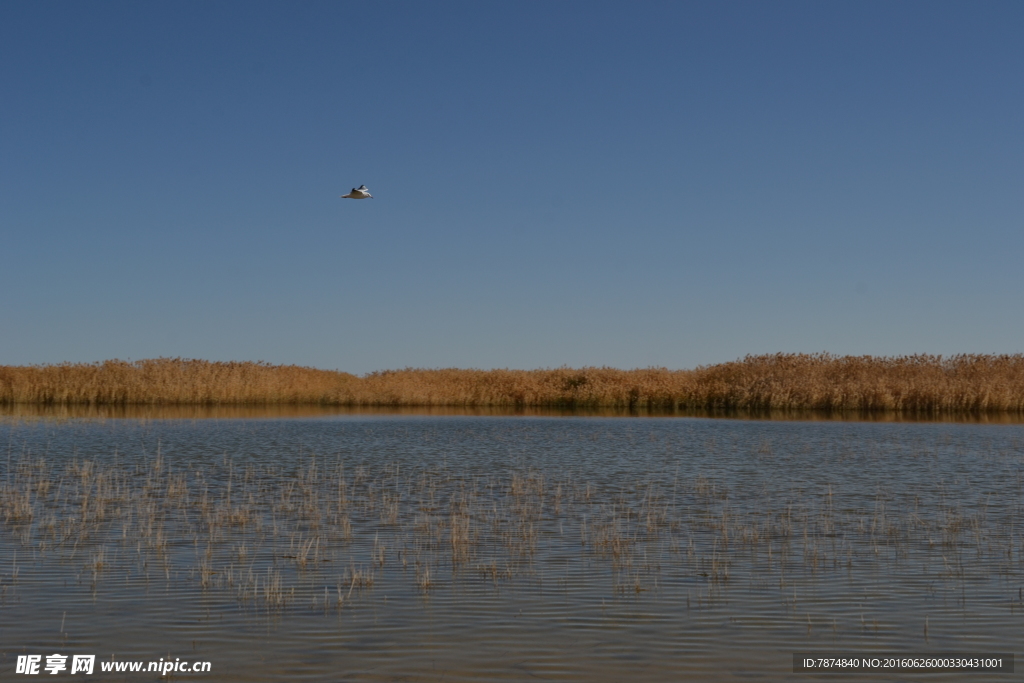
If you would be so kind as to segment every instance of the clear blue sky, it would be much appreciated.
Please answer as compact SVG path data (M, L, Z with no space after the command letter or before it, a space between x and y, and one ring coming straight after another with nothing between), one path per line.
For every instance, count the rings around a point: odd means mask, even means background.
M2 2L0 11L0 365L168 356L292 363L357 372L404 367L695 366L775 351L879 354L1024 352L1024 3L518 2L247 2ZM338 198L363 182L374 200Z

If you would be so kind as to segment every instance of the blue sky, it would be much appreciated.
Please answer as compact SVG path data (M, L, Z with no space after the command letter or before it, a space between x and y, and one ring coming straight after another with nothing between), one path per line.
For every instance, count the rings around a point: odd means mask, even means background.
M1012 353L1024 351L1024 9L1021 3L629 3L613 2L263 3L247 2L4 2L0 12L0 365L168 356L299 364L357 372L406 367L695 366L758 353L828 351L839 354ZM355 201L338 197L364 182L376 199Z

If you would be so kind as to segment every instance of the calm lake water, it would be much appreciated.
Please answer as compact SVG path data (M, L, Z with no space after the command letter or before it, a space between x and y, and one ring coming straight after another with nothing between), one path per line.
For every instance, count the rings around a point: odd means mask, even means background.
M210 674L177 674L177 678L225 681L521 681L808 680L817 675L793 672L793 653L1015 653L1024 635L1024 424L748 420L663 417L580 417L381 414L285 415L206 419L4 419L0 424L0 672L9 680L19 655L97 655L95 680L161 680L154 673L101 674L100 660L199 660L212 662ZM891 675L860 680L961 680L965 674ZM969 680L1008 681L1019 674L981 673Z

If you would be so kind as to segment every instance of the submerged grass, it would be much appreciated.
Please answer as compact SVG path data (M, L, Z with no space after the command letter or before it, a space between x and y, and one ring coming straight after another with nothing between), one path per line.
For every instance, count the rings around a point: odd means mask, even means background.
M377 372L361 377L342 372L255 362L214 362L176 358L30 366L0 366L0 404L99 405L124 404L179 405L250 404L311 404L349 406L526 406L725 410L899 411L913 413L1024 413L1024 354L883 357L818 354L777 354L746 357L737 361L687 370L656 368L625 370L603 367L541 369L535 370L410 369Z

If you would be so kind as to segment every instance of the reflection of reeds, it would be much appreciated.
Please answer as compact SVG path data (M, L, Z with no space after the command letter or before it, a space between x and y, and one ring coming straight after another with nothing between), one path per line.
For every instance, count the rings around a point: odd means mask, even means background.
M657 368L630 370L606 368L515 370L412 369L378 372L361 377L341 372L246 362L220 363L195 360L172 359L37 366L0 366L0 404L313 404L371 406L559 406L680 409L903 411L922 413L1024 411L1024 354L886 357L778 354L747 357L738 361L678 371ZM763 441L758 452L770 457L773 445Z

